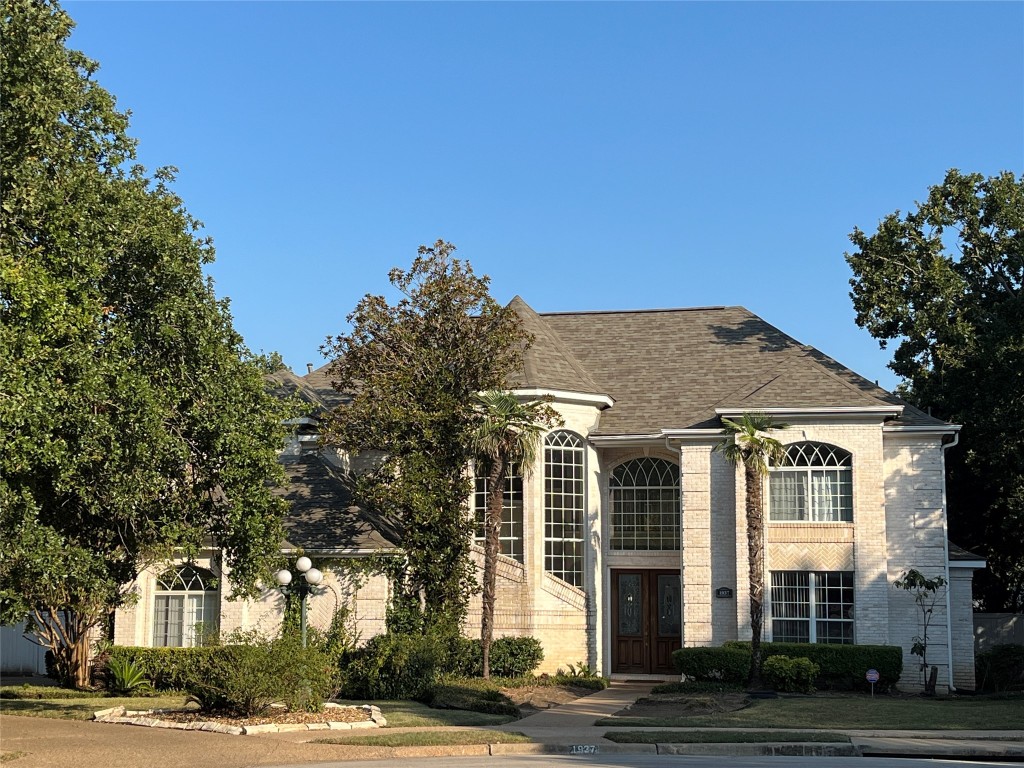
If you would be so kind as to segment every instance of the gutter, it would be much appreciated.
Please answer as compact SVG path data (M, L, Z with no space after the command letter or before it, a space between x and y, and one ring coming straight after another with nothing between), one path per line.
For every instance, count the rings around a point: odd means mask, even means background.
M946 578L947 584L945 599L947 634L948 671L948 688L951 693L955 693L957 689L953 683L953 661L951 598L950 595L952 586L950 569L948 527L948 508L946 486L945 462L946 452L958 444L960 435L958 430L953 433L952 441L942 444L942 472L943 476L942 497L943 516L942 520Z

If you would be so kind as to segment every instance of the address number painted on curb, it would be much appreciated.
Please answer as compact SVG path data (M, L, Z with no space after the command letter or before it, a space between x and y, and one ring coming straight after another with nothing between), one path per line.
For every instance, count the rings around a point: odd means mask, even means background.
M598 749L597 745L591 744L581 744L577 745L569 745L569 755L586 754L598 754Z

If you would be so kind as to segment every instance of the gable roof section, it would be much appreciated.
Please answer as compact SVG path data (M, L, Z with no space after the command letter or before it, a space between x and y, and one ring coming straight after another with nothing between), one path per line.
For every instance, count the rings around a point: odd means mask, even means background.
M802 344L740 306L665 310L563 313L546 313L537 315L577 359L602 392L616 399L615 406L603 413L596 435L657 434L661 429L718 428L715 407L759 408L778 407L809 408L904 405L899 399L815 349ZM902 422L940 426L945 423L906 406Z

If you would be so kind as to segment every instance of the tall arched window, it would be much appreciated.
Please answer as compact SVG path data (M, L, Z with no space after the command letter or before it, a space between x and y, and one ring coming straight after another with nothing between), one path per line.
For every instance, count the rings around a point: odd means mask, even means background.
M566 582L577 587L583 587L584 549L585 447L582 439L576 434L565 431L557 431L548 435L545 441L544 472L545 494L544 542L545 546L545 570Z
M610 496L612 511L612 525L611 548L615 550L680 550L680 481L678 464L661 459L644 457L628 461L615 468L610 479Z
M519 466L512 466L505 479L500 536L500 553L523 563L523 511L524 507L523 480ZM474 540L483 547L485 541L484 523L487 501L488 477L475 476L474 509L476 525Z
M785 459L770 471L770 521L851 522L853 515L852 488L852 455L841 448L818 442L799 442L787 447Z
M167 571L157 579L154 601L154 623L153 646L192 647L201 643L204 632L216 632L218 625L219 590L217 581L209 570L188 564Z

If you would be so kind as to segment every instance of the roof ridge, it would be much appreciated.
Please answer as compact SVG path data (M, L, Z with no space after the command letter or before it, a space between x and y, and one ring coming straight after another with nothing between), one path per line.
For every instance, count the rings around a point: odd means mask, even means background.
M622 314L644 314L678 312L717 311L731 309L747 309L739 305L711 305L696 307L680 307L615 310L596 310L562 311L535 312L539 317L556 316L595 315Z

